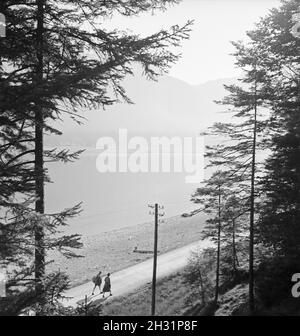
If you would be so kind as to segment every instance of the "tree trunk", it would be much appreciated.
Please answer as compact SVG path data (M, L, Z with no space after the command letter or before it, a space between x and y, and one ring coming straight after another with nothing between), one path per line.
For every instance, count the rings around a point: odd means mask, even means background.
M221 191L219 186L218 206L218 234L217 243L218 241L217 250L217 256L216 275L215 296L215 301L217 304L219 293L219 285L220 267L220 253L221 235Z
M255 179L256 157L256 151L257 129L257 81L255 81L254 100L254 115L253 138L252 160L251 179L251 186L250 209L250 221L249 258L249 306L250 314L253 314L255 309L254 288L254 223L255 203L254 205L255 197Z
M37 200L36 199L35 209L37 213L44 214L44 172L43 149L43 131L44 119L42 105L42 100L37 96L35 103L35 189ZM42 220L38 223L36 223L35 236L35 271L36 291L38 296L41 296L43 292L43 288L42 279L44 275L45 267L44 235L44 230ZM37 20L36 43L36 54L37 58L36 71L36 85L38 86L42 84L43 80L43 46L44 24L44 12L45 0L36 0L37 8Z
M205 304L206 302L205 293L203 281L201 269L199 269L199 275L200 287L201 293L202 303Z
M237 258L236 247L235 230L235 219L233 219L232 224L232 228L233 232L232 233L232 243L233 247L232 251L233 255L232 254L233 262L233 268L234 274L236 274L237 268Z

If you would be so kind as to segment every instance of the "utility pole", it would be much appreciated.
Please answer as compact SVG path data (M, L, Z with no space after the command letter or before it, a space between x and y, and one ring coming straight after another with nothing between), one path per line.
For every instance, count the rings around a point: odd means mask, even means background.
M164 215L164 213L159 213L159 209L164 209L164 207L160 206L156 203L155 205L148 205L149 208L154 209L154 212L150 210L150 214L153 215L154 213L154 225L155 223L154 230L154 250L153 267L152 288L152 295L151 312L151 316L155 316L156 296L156 282L157 262L157 256L158 236L158 225L160 221L159 222L159 217L165 216Z

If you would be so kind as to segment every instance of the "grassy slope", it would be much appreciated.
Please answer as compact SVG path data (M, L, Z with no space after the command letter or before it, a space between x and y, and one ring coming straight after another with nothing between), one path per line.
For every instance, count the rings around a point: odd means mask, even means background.
M73 286L78 285L91 280L92 276L100 270L104 273L110 272L111 273L128 267L153 257L153 254L144 254L132 253L135 246L143 250L153 250L153 222L149 222L134 226L90 236L83 237L84 248L79 252L84 258L67 259L59 255L49 256L56 261L49 266L49 271L51 271L59 269L69 274ZM158 249L161 254L177 248L187 245L200 239L205 220L203 215L199 214L192 217L185 218L178 216L167 218L165 223L159 225L159 234Z
M184 283L180 273L176 273L157 282L156 309L156 314L162 316L182 316L185 310L191 306L197 299L199 294L194 292L189 286ZM131 293L126 296L119 297L112 300L103 307L103 315L118 316L145 316L150 315L151 305L151 282L135 292Z

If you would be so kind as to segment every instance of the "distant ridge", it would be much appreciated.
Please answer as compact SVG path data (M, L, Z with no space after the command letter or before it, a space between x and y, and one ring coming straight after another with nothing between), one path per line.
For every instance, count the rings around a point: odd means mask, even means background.
M76 124L71 120L66 118L63 123L59 124L59 129L64 133L63 136L52 136L46 140L48 145L64 145L95 146L97 140L100 136L111 135L116 135L119 128L127 128L129 133L133 136L137 135L150 136L160 135L171 136L196 135L214 122L219 121L225 121L227 116L221 113L225 108L214 103L214 100L219 100L227 93L223 86L224 84L228 85L236 82L237 78L226 78L209 81L203 84L196 85L192 85L174 77L166 76L162 77L156 82L150 81L140 76L135 77L127 78L124 82L124 87L134 104L118 103L104 110L94 111L83 111L83 115L89 120L84 125L80 126Z

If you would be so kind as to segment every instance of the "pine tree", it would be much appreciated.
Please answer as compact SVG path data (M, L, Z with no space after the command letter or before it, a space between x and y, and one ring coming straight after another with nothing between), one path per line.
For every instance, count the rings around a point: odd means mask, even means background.
M205 306L211 299L215 294L215 286L213 286L211 274L214 273L215 265L215 249L208 248L204 250L193 251L190 256L188 263L184 270L183 277L184 281L194 288L196 292L200 294L201 302L202 306ZM192 299L194 303L194 296Z
M268 90L266 89L268 80L263 67L260 62L260 57L255 53L258 51L251 46L247 46L241 43L233 43L236 48L235 56L237 66L244 70L244 76L240 80L240 86L236 85L225 86L229 92L228 96L217 103L231 107L231 111L236 121L235 123L217 123L210 129L211 134L218 135L221 139L228 138L229 142L220 144L209 149L208 156L211 157L211 164L218 167L222 165L224 169L230 169L237 177L245 192L248 189L245 196L249 201L249 213L250 217L249 226L249 308L252 313L254 312L254 232L256 213L255 199L258 195L257 184L259 169L257 161L258 150L266 148L268 141L268 136L265 137L264 142L258 142L266 133L268 120L269 116L266 110L270 97ZM258 107L261 107L261 114L258 113Z
M244 121L238 125L228 124L217 124L213 129L214 133L223 136L227 134L236 144L220 145L213 148L214 164L218 167L222 165L232 166L231 161L240 161L240 165L245 167L248 176L250 192L249 204L250 222L249 267L249 304L250 312L254 313L254 233L256 232L257 241L263 244L263 248L272 248L273 252L266 250L267 263L260 266L259 292L263 295L271 290L266 287L274 287L274 278L278 279L278 288L285 282L286 293L288 280L285 268L292 267L293 262L288 266L287 259L295 260L299 246L298 224L299 220L298 206L299 202L299 181L298 164L299 140L299 40L291 34L293 24L292 17L299 9L299 3L295 1L284 2L280 9L275 9L257 25L256 29L247 33L250 41L247 45L235 42L237 65L245 71L242 87L232 86L227 87L231 94L220 103L233 105L237 117ZM260 149L273 152L262 172L257 162L258 154ZM273 265L269 260L277 256L284 256L284 263L279 267L280 261L275 259ZM261 200L261 205L254 204L256 198ZM266 159L269 153L264 153L262 158ZM282 275L282 281L277 278ZM273 291L270 296L275 296Z
M5 14L7 21L7 37L0 40L1 76L1 91L0 110L5 126L1 130L1 144L5 150L5 159L1 171L1 184L6 185L6 175L9 171L11 188L2 204L4 212L9 211L10 215L4 216L2 225L5 232L2 237L5 242L8 236L19 245L31 247L24 251L20 248L10 251L11 260L17 260L16 252L28 262L35 253L35 265L25 268L24 260L22 273L28 275L35 272L35 291L32 292L32 280L25 283L31 298L15 306L16 311L36 303L44 305L48 281L45 277L45 255L47 250L57 248L69 256L75 255L69 250L80 246L77 235L68 237L52 238L57 230L81 210L77 205L58 214L45 214L44 195L44 184L50 180L44 165L47 161L59 160L65 162L76 160L81 152L72 153L65 150L45 150L43 143L44 134L61 134L55 127L55 121L65 113L79 123L83 120L79 110L83 108L101 108L114 103L119 99L131 102L121 84L125 76L133 74L133 66L140 63L147 78L154 79L172 65L180 56L169 50L169 47L178 47L183 39L188 39L191 22L182 27L175 26L146 37L140 36L117 30L109 31L105 26L105 20L116 14L130 16L149 11L166 9L168 5L175 4L177 0L144 0L139 2L106 0L97 2L40 0L34 1L19 1L3 0L1 4L1 12ZM19 198L15 200L16 206L12 206L12 199L18 194L26 199L22 204ZM10 288L18 288L18 281L12 281ZM29 199L36 201L34 213ZM17 148L19 154L12 150L11 143ZM28 234L22 236L23 230ZM12 295L12 301L17 297Z
M206 225L203 231L202 239L209 239L214 245L216 256L216 272L215 301L217 302L219 294L219 287L227 282L235 281L240 275L240 271L238 268L238 256L244 257L245 253L245 234L246 230L245 223L245 218L249 210L249 195L247 195L249 187L242 184L246 176L240 176L235 172L224 169L215 171L209 179L204 182L202 187L197 189L192 197L192 201L201 206L197 211L202 211L207 214L208 218L206 221ZM212 161L212 151L210 151L210 156Z
M266 202L263 210L262 221L260 227L260 236L264 242L273 246L276 252L290 255L297 254L299 250L299 232L298 227L300 194L299 193L299 136L300 76L300 40L293 36L291 32L293 23L292 16L299 11L299 3L295 1L288 1L264 19L253 33L253 39L260 48L265 39L270 44L271 48L265 58L264 64L272 81L268 88L272 94L272 126L275 131L270 144L273 153L266 163L266 175L263 181L263 188L266 195Z
M255 29L247 33L250 42L244 43L234 43L235 49L236 65L244 71L244 75L240 80L240 85L225 86L230 94L218 103L228 106L236 122L228 123L216 123L207 133L220 138L219 144L208 148L207 156L214 171L221 170L232 183L227 193L230 197L222 203L222 233L235 241L235 229L236 219L244 226L246 212L250 214L249 237L249 310L252 315L255 309L254 300L254 265L260 263L261 259L254 260L254 246L257 242L265 260L257 269L259 277L258 291L262 298L267 296L271 302L277 294L269 288L278 288L278 293L284 288L286 294L289 290L288 286L292 268L296 272L296 262L299 256L299 179L299 81L300 41L292 33L294 14L299 13L299 1L284 1L280 9L274 9L258 23ZM216 240L218 235L212 228L211 233ZM207 190L208 194L212 196L216 192ZM236 253L232 248L233 260ZM237 265L233 262L233 269ZM234 200L237 194L239 199ZM234 248L237 244L231 243Z
M221 249L221 242L222 220L222 205L223 199L226 195L224 188L224 180L221 172L217 171L209 180L205 181L203 187L197 189L195 193L192 196L191 200L195 203L201 206L198 211L202 211L208 215L208 219L206 221L206 225L202 233L202 239L210 239L216 246L216 257L215 294L214 299L217 303L219 295L220 275Z
M269 92L271 98L270 108L271 112L270 127L273 131L269 148L273 151L265 166L266 172L261 184L264 195L257 231L258 241L269 251L264 256L259 271L260 278L259 283L259 291L263 302L272 305L279 299L287 299L290 289L289 285L292 274L298 272L299 244L300 238L299 221L300 217L299 208L300 197L299 190L300 173L299 166L299 138L300 130L299 126L300 86L299 82L300 74L300 40L292 34L294 14L299 13L299 1L284 1L279 8L274 10L258 24L256 28L250 35L254 49L263 51L262 64L268 78L268 84L265 89Z

